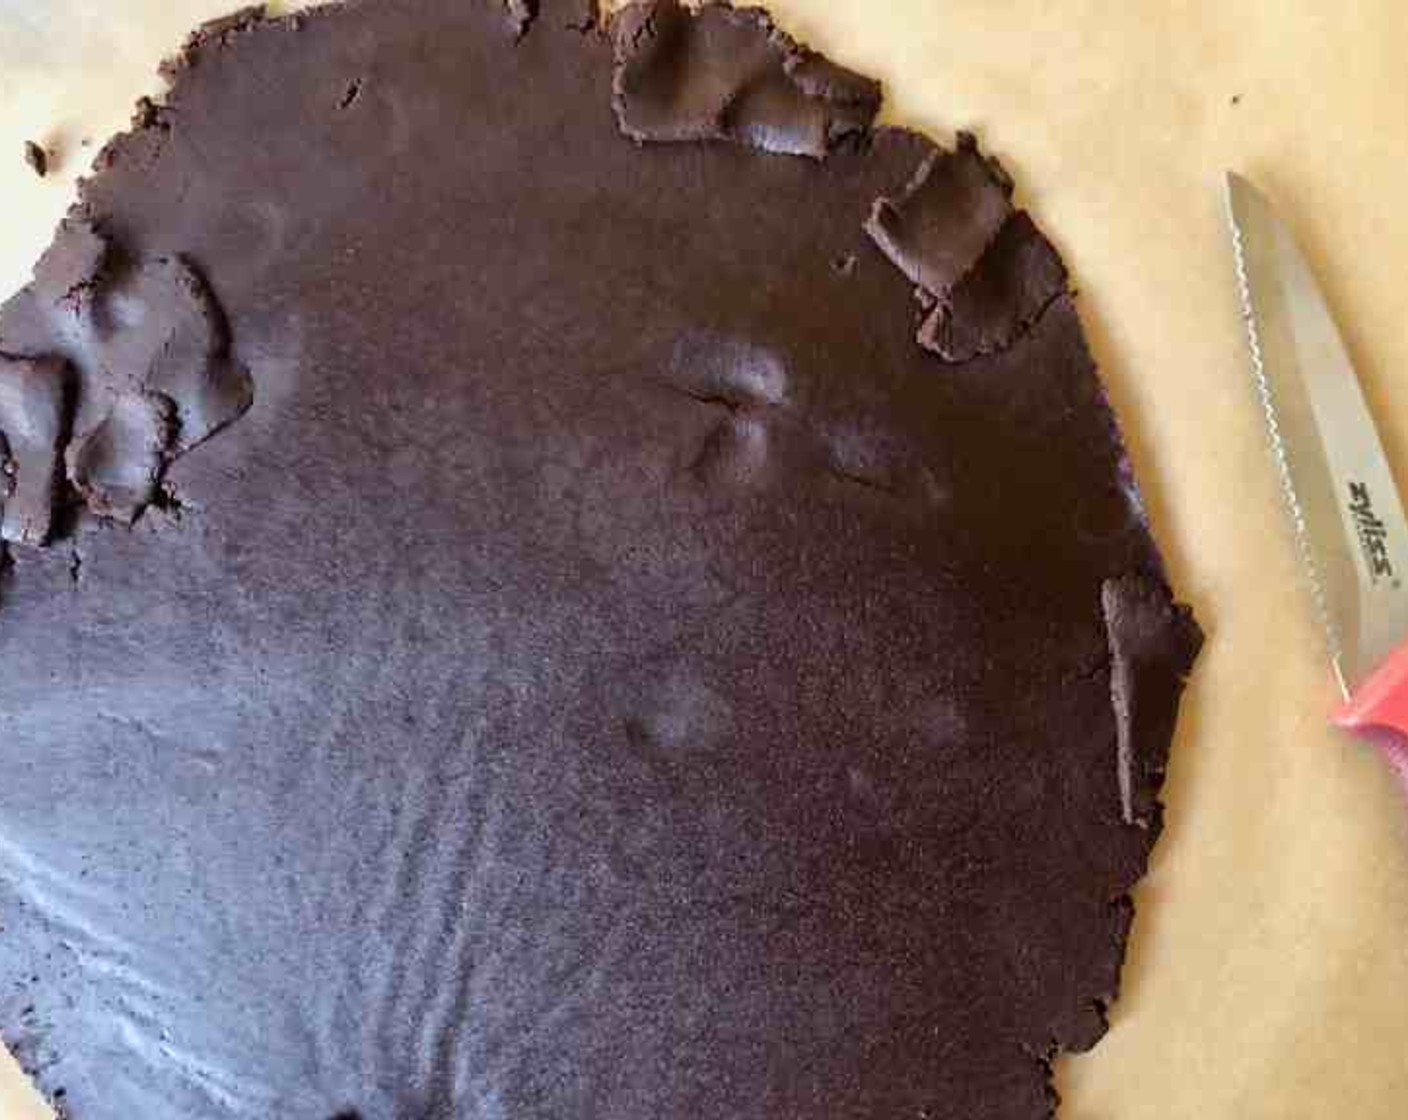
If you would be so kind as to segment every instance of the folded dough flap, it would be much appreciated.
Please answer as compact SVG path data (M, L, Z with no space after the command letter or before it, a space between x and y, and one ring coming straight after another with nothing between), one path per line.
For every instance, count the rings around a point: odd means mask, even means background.
M674 0L647 0L625 7L611 23L616 56L614 103L620 129L638 141L725 140L776 153L823 158L843 137L867 133L881 103L880 85L808 51L776 28L765 13L713 3L693 12Z
M53 244L36 265L32 283L4 308L7 352L0 354L0 434L5 474L0 497L6 509L2 535L9 541L42 546L53 536L59 508L79 500L97 515L132 522L155 499L167 464L243 414L253 401L253 385L247 370L232 354L225 317L208 286L191 263L175 255L132 260L88 221L81 207L62 223Z

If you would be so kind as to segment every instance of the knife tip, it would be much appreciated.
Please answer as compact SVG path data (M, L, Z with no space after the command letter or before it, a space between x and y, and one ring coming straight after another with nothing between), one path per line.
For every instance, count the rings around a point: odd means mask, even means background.
M1246 179L1237 172L1227 168L1223 173L1223 183L1224 191L1229 200L1233 198L1239 193L1245 191L1249 185Z
M1270 204L1262 191L1247 178L1238 172L1229 169L1224 172L1225 191L1229 204L1233 204L1234 208L1241 209L1252 207L1263 210L1271 210Z
M1224 172L1224 199L1227 216L1235 229L1239 229L1252 212L1266 209L1264 198L1258 190L1250 181L1237 172L1229 169Z

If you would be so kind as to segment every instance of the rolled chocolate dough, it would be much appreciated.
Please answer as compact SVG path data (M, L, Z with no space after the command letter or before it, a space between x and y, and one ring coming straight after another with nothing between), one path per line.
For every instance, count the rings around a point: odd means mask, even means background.
M172 90L109 144L30 284L0 310L0 481L7 560L0 600L0 1033L73 1120L744 1118L1046 1118L1051 1055L1099 1039L1160 811L1157 794L1197 628L1172 599L1056 254L970 136L948 151L911 132L873 126L879 87L793 43L757 11L640 3L610 22L573 0L365 0L271 20L249 10L201 29L167 68Z

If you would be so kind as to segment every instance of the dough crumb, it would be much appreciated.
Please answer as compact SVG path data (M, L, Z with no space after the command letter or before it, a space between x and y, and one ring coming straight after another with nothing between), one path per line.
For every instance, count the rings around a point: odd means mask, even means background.
M49 170L49 155L43 147L32 141L27 141L24 146L24 160L40 179L46 177Z

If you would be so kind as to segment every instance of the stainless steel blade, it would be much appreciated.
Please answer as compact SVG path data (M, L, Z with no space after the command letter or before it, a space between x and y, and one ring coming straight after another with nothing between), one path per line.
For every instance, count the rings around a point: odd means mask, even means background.
M1227 174L1227 202L1254 372L1304 565L1325 630L1337 679L1345 695L1408 635L1408 519L1346 348L1303 254L1261 194L1242 177Z

